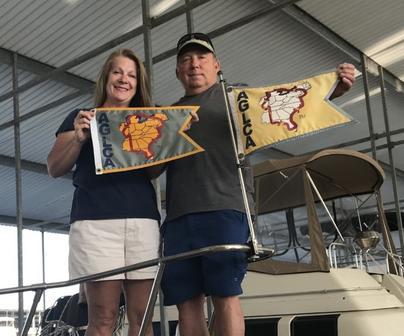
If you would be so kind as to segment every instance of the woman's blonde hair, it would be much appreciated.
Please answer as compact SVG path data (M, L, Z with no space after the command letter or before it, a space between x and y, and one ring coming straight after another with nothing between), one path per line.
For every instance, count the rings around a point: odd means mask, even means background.
M132 107L146 107L152 105L151 99L149 91L149 83L147 75L143 64L135 54L129 49L118 49L109 55L102 68L96 83L94 98L95 107L101 107L105 102L107 97L106 92L106 85L108 80L108 76L115 58L121 56L125 57L134 61L136 65L137 88L135 95L131 100L129 106Z

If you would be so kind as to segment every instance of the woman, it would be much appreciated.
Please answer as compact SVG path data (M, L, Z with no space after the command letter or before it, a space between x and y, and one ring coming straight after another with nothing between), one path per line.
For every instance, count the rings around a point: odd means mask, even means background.
M90 121L94 115L93 110L76 110L69 114L57 131L57 138L47 160L49 174L53 177L59 177L69 172L76 165L72 180L75 188L71 213L71 225L69 237L69 274L71 279L132 264L157 257L159 240L158 220L160 219L156 204L155 192L145 171L141 170L102 175L95 175L93 151L90 136ZM86 283L86 291L89 311L87 336L111 335L117 317L121 288L125 291L129 327L128 335L137 335L141 324L156 269L153 267ZM95 100L95 107L134 107L151 105L146 73L142 64L131 50L125 49L113 52L105 62L96 85ZM147 334L152 334L150 325Z

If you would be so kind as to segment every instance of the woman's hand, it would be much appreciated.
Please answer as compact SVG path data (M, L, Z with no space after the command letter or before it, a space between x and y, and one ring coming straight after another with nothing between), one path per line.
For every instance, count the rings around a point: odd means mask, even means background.
M87 141L90 136L90 124L91 120L94 116L95 112L94 110L80 110L75 119L74 120L74 127L75 135L74 140L81 144L82 144L86 141Z

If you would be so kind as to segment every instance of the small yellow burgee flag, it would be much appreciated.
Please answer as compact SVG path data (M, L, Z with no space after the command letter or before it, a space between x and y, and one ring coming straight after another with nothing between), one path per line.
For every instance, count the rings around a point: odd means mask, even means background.
M245 153L248 154L259 149L285 141L352 122L354 120L328 99L338 82L338 76L334 71L291 83L258 88L247 88L231 87L228 94L233 115L238 125L237 131L239 140L242 144Z

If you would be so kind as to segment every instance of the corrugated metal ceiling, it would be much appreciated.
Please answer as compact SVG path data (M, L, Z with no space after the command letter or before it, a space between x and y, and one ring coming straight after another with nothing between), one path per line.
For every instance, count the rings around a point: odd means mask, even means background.
M380 1L376 0L360 1L343 0L339 1L326 1L304 0L299 2L299 6L354 46L361 50L368 56L394 74L403 81L404 79L404 2L396 0L388 0Z
M339 63L345 61L352 62L360 68L359 55L355 50L362 50L398 77L404 77L403 37L404 33L404 2L397 0L380 2L375 0L331 1L302 0L296 4L314 18L305 16L305 20L314 23L311 27L303 24L285 10L268 14L245 25L234 26L232 30L216 37L213 41L222 64L224 74L229 83L240 82L253 86L287 82L332 69ZM141 1L73 0L56 1L36 0L0 0L0 48L16 52L33 60L32 73L27 70L19 70L19 86L31 81L39 71L34 62L59 67L142 25ZM25 170L23 179L24 217L48 221L60 218L59 222L66 222L71 198L70 181L65 179L53 180L45 175ZM90 94L83 95L46 111L21 123L21 146L23 159L44 165L50 148L54 140L54 133L66 114L75 108L92 106ZM362 79L358 78L355 88L336 102L361 123L346 128L328 131L326 136L321 134L278 146L282 151L295 155L369 136ZM194 26L196 31L210 32L269 7L271 1L215 0L193 9ZM57 76L19 95L20 113L24 115L78 90L57 80L61 77ZM155 101L166 106L182 95L182 89L175 77L175 56L157 62L153 68ZM175 47L177 39L186 32L186 18L183 14L151 30L153 57L160 56ZM0 165L0 216L15 216L13 169ZM13 129L9 127L1 129L1 125L13 119L13 107L12 98L0 102L0 154L11 159L14 155ZM389 114L392 130L404 129L403 92L397 93L392 86L387 85ZM110 51L106 51L70 69L70 73L88 80L85 86L95 80L102 63ZM11 66L0 56L0 95L7 93L12 89ZM381 133L385 130L379 93L371 97L371 103L376 132ZM132 48L143 60L144 56L143 35L137 35L118 46ZM149 6L160 15L182 5L183 1L168 1L169 8L164 13L157 7L163 1L153 0ZM317 22L341 37L329 40L321 38L316 26ZM404 146L394 147L397 167L404 171ZM342 39L353 45L354 55L347 55L338 44L345 45ZM370 90L376 92L379 84L376 77L370 76ZM387 149L378 151L381 159L388 163ZM358 149L370 148L370 143L366 142L351 147ZM404 133L399 133L392 140L402 141ZM264 153L258 156L260 160L268 154ZM378 145L386 141L379 140Z

